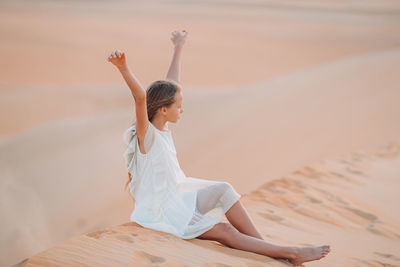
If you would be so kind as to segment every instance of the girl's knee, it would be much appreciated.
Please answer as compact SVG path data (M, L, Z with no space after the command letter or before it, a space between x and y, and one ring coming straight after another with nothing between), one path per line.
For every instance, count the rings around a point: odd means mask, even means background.
M233 187L229 182L224 182L224 181L220 183L220 185L223 189L223 191L229 190L234 188Z
M236 237L236 236L239 232L232 224L228 223L223 223L222 228L223 235L226 240L231 240L231 239Z

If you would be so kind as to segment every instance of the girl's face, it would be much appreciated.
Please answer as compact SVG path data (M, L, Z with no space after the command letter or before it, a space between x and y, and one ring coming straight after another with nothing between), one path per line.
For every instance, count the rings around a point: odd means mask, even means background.
M175 96L176 101L168 108L167 109L167 117L168 121L175 123L179 120L180 117L183 112L182 101L183 103L183 96L182 92L177 92Z

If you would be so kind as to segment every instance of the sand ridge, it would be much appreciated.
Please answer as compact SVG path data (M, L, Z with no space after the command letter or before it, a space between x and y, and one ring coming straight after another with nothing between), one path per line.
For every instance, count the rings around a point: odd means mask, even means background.
M375 266L397 266L400 262L400 252L397 245L400 241L399 213L389 214L382 212L374 199L367 199L369 183L375 186L381 183L388 189L396 183L400 169L400 143L391 143L377 151L371 152L360 151L337 159L318 161L288 175L266 183L258 189L244 195L241 199L267 241L275 244L299 246L309 246L327 243L331 245L331 253L319 261L302 264L306 266L356 266L362 265ZM290 266L285 263L265 256L229 248L215 241L208 241L196 239L183 240L167 233L147 229L133 222L129 222L118 226L108 228L72 238L26 260L23 266L36 266L45 264L55 266L68 266L72 264L81 264L101 266L124 266L132 264L143 266L153 264L159 266ZM400 199L398 195L394 189L390 195L397 204ZM361 247L357 245L365 239L374 240L369 244ZM389 165L393 175L387 176Z

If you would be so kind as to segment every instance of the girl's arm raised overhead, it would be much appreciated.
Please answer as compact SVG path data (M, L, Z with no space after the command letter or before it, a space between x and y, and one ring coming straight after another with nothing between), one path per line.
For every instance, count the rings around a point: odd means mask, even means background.
M126 55L125 53L118 50L114 50L107 59L110 62L116 66L121 73L131 91L133 96L135 100L138 100L146 96L146 92L141 85L135 76L131 72L127 65L126 60Z
M138 80L128 67L126 61L126 54L118 50L114 50L107 59L107 60L116 66L122 75L127 84L130 89L135 101L136 115L136 128L137 134L139 139L143 140L146 131L148 126L149 126L148 121L147 107L146 98L146 92L143 88Z
M168 80L172 80L179 83L180 61L180 59L184 43L186 39L186 37L188 33L186 30L177 30L171 33L172 35L171 39L174 45L174 51L173 55L167 74L166 79Z

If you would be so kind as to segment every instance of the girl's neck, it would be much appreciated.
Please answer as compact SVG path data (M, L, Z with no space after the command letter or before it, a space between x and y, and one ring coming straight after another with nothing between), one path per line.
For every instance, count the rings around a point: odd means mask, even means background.
M168 122L166 121L161 118L160 119L154 118L152 122L151 122L157 129L161 131L166 131L164 130L165 124Z

